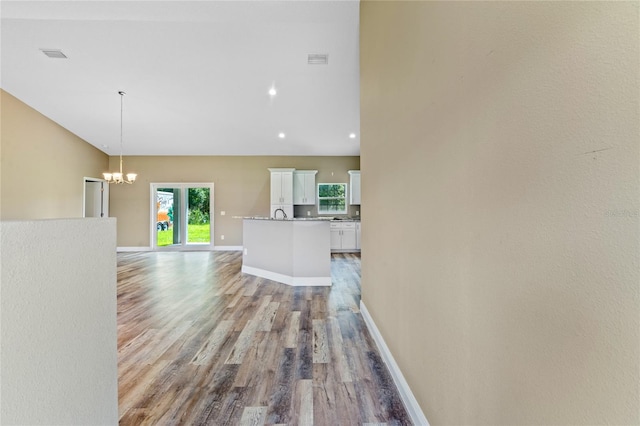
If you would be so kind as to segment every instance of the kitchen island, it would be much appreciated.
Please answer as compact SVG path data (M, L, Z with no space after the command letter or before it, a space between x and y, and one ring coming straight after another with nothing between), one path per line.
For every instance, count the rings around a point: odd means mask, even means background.
M244 250L242 272L276 281L293 286L331 286L330 220L319 218L308 219L304 218L284 219L258 218L243 218L243 246Z

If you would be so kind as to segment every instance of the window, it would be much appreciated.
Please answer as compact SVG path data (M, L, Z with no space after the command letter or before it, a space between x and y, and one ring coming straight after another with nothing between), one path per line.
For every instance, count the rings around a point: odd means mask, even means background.
M347 184L343 183L335 183L331 184L325 183L320 183L318 186L318 214L346 214L347 212L346 196L347 188Z

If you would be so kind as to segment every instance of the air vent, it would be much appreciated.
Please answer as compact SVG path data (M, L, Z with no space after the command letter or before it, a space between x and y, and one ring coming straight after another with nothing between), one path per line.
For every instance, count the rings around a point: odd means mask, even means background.
M47 57L52 58L58 58L65 59L68 57L59 49L40 49Z
M311 65L327 65L328 63L328 54L309 54L308 57L308 64Z

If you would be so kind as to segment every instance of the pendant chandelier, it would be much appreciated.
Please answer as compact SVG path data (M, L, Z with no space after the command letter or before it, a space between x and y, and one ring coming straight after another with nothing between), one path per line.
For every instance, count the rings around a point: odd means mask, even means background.
M126 179L124 178L123 169L122 149L123 145L123 98L126 92L120 91L117 93L121 96L121 100L120 129L120 159L119 163L120 165L119 172L108 173L103 173L104 179L109 183L120 184L124 183L131 184L136 180L137 174L133 173L126 173Z

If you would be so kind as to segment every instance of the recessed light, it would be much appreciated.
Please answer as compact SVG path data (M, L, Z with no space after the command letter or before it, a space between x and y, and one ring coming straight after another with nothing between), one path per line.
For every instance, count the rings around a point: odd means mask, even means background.
M356 138L356 134L354 133L350 133L349 136L349 138L354 139Z
M278 93L277 92L275 88L275 86L274 88L273 86L269 89L268 94L273 97L274 96Z
M286 135L284 134L286 133L280 132L278 135L278 136L280 139L284 139Z

